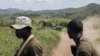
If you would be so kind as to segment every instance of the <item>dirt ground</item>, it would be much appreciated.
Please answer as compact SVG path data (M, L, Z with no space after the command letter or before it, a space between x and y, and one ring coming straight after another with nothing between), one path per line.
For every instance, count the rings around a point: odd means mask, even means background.
M71 53L70 47L71 43L71 41L68 37L67 33L65 32L61 32L61 36L60 34L61 38L60 41L57 47L55 48L54 48L52 56L72 56Z
M94 26L95 22L99 22L97 17L88 17L87 19L83 21L84 29L83 33L83 37L90 39L89 40L93 45L99 54L100 54L100 49L99 51L100 47L100 44L96 42L97 37L100 36L99 31L94 28ZM66 32L61 32L60 37L61 37L60 41L57 46L57 47L54 48L52 52L52 56L72 56L70 48L70 44L71 45L75 43L70 39L69 38Z

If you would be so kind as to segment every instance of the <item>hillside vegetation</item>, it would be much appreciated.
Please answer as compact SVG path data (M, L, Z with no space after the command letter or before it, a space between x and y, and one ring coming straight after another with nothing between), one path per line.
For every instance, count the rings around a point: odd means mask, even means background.
M36 18L38 17L43 18L47 18L45 19L49 18L53 18L57 17L62 18L68 18L66 19L70 18L68 19L72 18L70 19L76 18L83 19L87 17L87 16L100 15L100 5L95 3L91 3L87 5L82 7L76 8L69 8L54 10L47 10L37 11L27 10L27 11L19 9L12 8L6 9L0 9L0 16L4 17L2 16L6 17L4 16L10 16L14 17L15 16L22 15L31 17Z

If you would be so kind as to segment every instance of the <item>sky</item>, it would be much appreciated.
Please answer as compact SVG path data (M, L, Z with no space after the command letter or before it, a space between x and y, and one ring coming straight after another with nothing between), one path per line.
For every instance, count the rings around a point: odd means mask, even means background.
M41 10L45 10L49 9L52 10L57 9L70 8L74 7L75 8L79 7L84 6L90 3L95 3L100 4L100 0L0 0L0 9L14 8L22 9L27 10L32 10L36 11Z

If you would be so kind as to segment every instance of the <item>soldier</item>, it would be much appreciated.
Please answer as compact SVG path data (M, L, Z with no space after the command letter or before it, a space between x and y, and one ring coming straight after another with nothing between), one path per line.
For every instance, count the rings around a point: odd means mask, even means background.
M81 21L77 19L74 19L70 22L69 23L67 27L67 31L70 38L73 39L76 44L76 46L74 45L71 46L71 48L73 56L98 56L98 55L91 43L85 38L82 37L83 33L83 25Z
M34 36L34 34L33 36L31 32L32 28L31 19L27 17L23 16L20 16L16 18L16 23L15 24L10 26L11 28L15 29L16 36L19 38L22 38L23 40L23 41L20 47L17 51L15 55L13 56L42 56L42 50L38 42Z

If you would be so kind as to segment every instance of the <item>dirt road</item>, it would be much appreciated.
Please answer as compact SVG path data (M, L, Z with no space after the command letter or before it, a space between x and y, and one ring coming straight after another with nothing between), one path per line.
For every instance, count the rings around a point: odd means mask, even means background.
M66 32L61 32L60 38L61 37L60 41L57 47L55 48L54 48L52 56L73 56L71 55L70 44L72 43L70 39L69 40L68 36Z
M99 54L100 52L99 48L100 50L100 45L97 43L95 41L100 34L98 32L94 27L94 23L98 20L95 19L95 17L89 17L88 19L83 21L84 26L83 37L85 37L91 40L89 41L92 42L93 45L98 52ZM60 41L57 47L54 48L52 54L53 52L52 56L72 56L70 48L70 45L73 44L73 41L69 39L67 33L65 32L61 32L60 38L61 37Z

